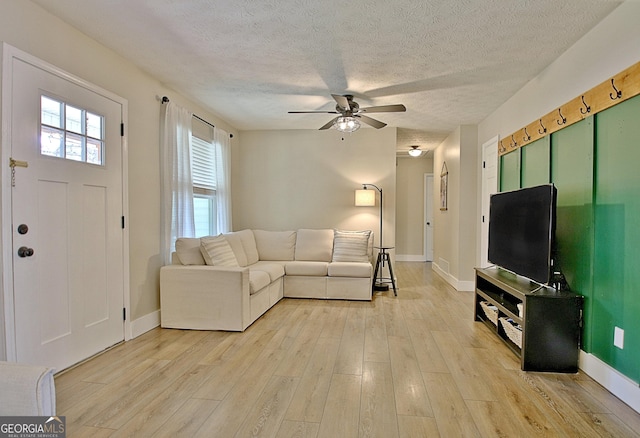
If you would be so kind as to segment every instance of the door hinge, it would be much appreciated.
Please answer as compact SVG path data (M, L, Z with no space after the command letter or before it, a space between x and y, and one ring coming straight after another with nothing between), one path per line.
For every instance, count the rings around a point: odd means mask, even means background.
M124 125L125 127L124 123L121 123L121 137L124 137Z
M123 321L126 321L126 308L123 308Z
M123 215L121 218L121 225L122 229L125 229L125 218Z
M486 161L483 161L483 168L486 168Z
M482 223L486 222L485 221L485 217L486 216L482 215Z

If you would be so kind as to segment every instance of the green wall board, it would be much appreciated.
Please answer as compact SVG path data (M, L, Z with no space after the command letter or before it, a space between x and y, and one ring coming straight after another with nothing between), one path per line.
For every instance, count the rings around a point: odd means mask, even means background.
M592 353L631 379L640 382L640 171L638 167L640 160L640 97L635 97L596 115L595 218L595 228L592 324ZM624 350L614 346L614 326L624 330Z
M520 157L522 148L521 148L500 157L500 191L503 192L520 188Z
M524 188L550 183L550 136L545 136L531 143L521 150L521 186Z
M551 134L551 180L558 189L557 208L556 243L557 245L556 266L565 276L571 290L584 296L582 349L587 352L591 352L591 330L593 326L591 314L593 241L593 165L594 125L593 116L557 132Z

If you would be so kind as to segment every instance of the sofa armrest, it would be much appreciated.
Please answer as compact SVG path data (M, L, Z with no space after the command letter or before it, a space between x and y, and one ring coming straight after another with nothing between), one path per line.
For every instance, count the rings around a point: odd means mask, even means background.
M55 386L52 368L16 363L0 362L0 416L51 416L56 415L56 409Z
M250 323L249 268L231 267L167 265L160 269L161 327L186 329L243 331Z

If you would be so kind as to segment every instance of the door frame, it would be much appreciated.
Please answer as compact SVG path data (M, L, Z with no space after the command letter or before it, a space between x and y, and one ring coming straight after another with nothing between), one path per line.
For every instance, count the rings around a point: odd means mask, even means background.
M478 257L478 266L483 268L489 266L487 259L487 254L484 250L488 248L488 224L489 204L490 198L485 196L487 189L494 193L499 191L499 157L497 152L498 148L499 136L495 136L484 143L481 148L482 160L480 164L481 180L480 194L481 200L480 205L479 224L480 230L479 234ZM496 160L492 163L496 171L496 182L495 186L489 187L485 164L488 160L486 150L489 148L495 148L496 154L495 153Z
M423 226L423 230L424 240L423 247L424 261L428 262L432 261L433 257L429 260L428 247L428 236L426 230L427 223L428 217L428 212L429 204L431 207L431 212L433 213L434 209L433 201L434 197L433 189L432 191L428 191L428 182L431 177L431 181L432 189L434 184L433 180L434 174L432 173L425 173L423 181L424 193L424 205ZM432 222L431 226L433 227L433 215L432 216ZM433 241L433 235L432 238Z
M128 100L63 70L23 51L3 42L2 47L2 107L1 118L2 134L0 146L0 180L2 187L0 194L2 212L0 216L0 262L3 272L0 284L0 312L4 317L4 324L0 324L0 360L17 361L17 351L15 341L15 323L13 289L13 271L12 254L13 248L11 186L11 173L8 165L11 154L10 146L12 141L11 129L12 123L12 93L13 75L12 70L13 60L17 59L120 104L122 108L122 121L125 129L121 138L122 156L122 211L125 218L129 218L128 200ZM129 227L123 228L123 301L127 317L124 322L124 341L132 339L132 329L130 315Z

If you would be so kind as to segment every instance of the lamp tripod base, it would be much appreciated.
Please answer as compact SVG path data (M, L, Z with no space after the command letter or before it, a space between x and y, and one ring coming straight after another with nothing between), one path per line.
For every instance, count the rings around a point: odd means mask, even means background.
M389 290L389 285L385 283L376 283L373 288L374 290L379 291L385 291Z

